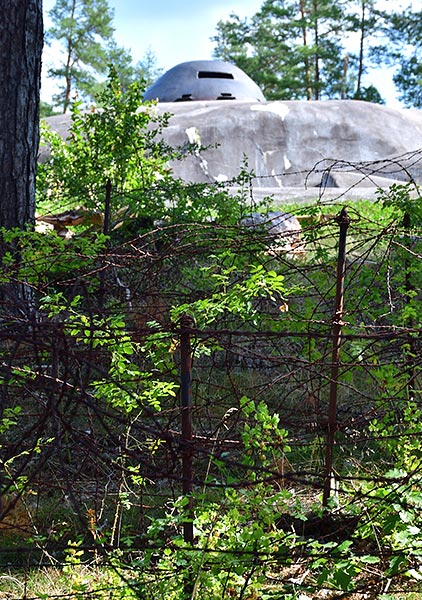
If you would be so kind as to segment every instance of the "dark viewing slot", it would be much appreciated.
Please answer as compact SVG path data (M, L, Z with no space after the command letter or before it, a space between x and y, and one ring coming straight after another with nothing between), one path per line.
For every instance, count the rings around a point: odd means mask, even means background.
M225 72L200 71L198 73L198 78L204 78L229 79L234 79L233 74Z

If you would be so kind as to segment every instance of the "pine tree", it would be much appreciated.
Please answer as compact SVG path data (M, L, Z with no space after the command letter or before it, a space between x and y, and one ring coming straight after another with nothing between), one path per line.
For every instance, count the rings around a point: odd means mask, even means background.
M61 79L63 83L60 92L52 98L55 104L62 107L63 113L67 111L73 95L77 94L79 99L95 101L99 94L104 90L105 78L112 66L118 77L124 90L135 81L144 82L145 87L149 85L161 74L156 57L152 50L148 49L138 63L134 65L132 55L127 49L118 46L114 38L113 13L106 0L56 0L56 4L49 13L53 23L47 34L47 40L50 44L55 40L60 42L63 48L63 60L59 66L52 67L47 71L50 77Z
M356 0L357 9L348 16L349 22L349 30L359 35L359 46L356 52L350 54L349 58L350 70L350 85L355 87L351 96L355 99L368 101L383 104L384 101L376 88L372 85L364 86L364 79L369 67L379 65L379 58L376 51L378 40L383 34L384 26L384 21L382 13L375 8L377 4L376 0Z
M235 63L257 82L267 99L298 99L317 100L325 98L348 98L354 96L357 81L358 89L362 91L362 77L368 61L367 42L375 27L373 15L369 10L374 0L356 0L353 6L349 0L265 0L259 12L250 19L243 20L233 14L227 22L220 21L217 25L217 33L212 39L216 44L215 57ZM360 32L361 45L356 55L347 50L345 43L351 31ZM371 88L372 98L376 97L377 90Z
M82 97L86 96L90 97L99 75L105 75L108 69L108 58L107 47L112 41L114 31L113 24L113 13L108 4L107 0L56 0L56 4L49 13L53 23L52 27L48 30L47 41L58 40L62 44L64 51L63 61L60 66L49 69L48 73L50 77L59 78L64 81L61 91L54 97L55 103L63 107L63 112L67 111L73 93L77 91Z
M390 63L400 65L393 79L400 93L399 97L407 107L422 108L422 11L414 11L409 7L408 10L386 14L388 29L387 33L390 41L390 46L385 49L384 55Z
M41 62L43 43L43 20L41 0L3 0L2 5L3 10L0 25L1 52L0 57L0 71L2 75L2 84L0 88L0 162L1 166L0 189L0 227L6 230L21 229L34 222L35 214L35 184L39 138L39 110ZM20 314L31 309L32 294L30 286L22 285L15 281L13 274L8 283L4 280L4 270L0 290L0 312L7 310L14 313L19 310ZM13 241L6 242L7 235L0 232L0 262L6 252L15 259L19 259L19 253Z
M0 184L0 227L11 229L16 227L23 228L29 222L34 221L35 209L35 180L39 139L39 100L41 61L43 37L42 0L4 0L2 4L3 12L0 27L1 36L0 71L2 75L2 84L0 90L0 129L1 133L0 156L1 171Z

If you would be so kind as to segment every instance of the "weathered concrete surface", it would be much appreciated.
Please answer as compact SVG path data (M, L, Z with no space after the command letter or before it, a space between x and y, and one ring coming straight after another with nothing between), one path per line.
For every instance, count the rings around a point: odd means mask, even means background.
M276 211L271 211L265 214L254 212L240 220L240 225L248 229L251 233L266 234L270 243L270 247L275 251L280 248L285 252L301 253L303 250L301 242L301 234L302 230L300 222L296 216L284 212Z
M174 114L165 133L166 140L175 145L188 140L188 134L196 127L203 147L219 143L218 148L210 148L197 156L189 158L175 168L175 173L185 179L193 181L212 181L235 177L246 155L249 167L257 177L255 185L267 187L306 185L311 187L320 185L322 175L326 184L338 187L349 187L352 183L349 176L346 183L339 181L341 172L356 173L377 171L372 175L389 179L404 178L400 161L390 165L389 161L365 167L353 163L371 162L399 156L422 148L422 111L388 109L379 105L356 101L337 101L315 102L285 101L262 104L231 102L223 105L218 102L201 102L185 104L159 104L160 111L168 111ZM410 167L411 175L420 178L422 174L422 162ZM337 181L328 179L328 174L333 174L333 160L347 163L336 167Z
M164 137L171 145L180 146L198 140L206 149L172 165L176 175L187 181L198 182L225 181L237 176L241 165L247 160L247 168L254 172L253 188L265 188L273 192L280 189L331 187L339 189L388 187L392 181L414 179L422 183L422 111L401 109L397 110L365 102L344 100L315 102L297 101L283 101L265 103L233 101L205 101L158 104L156 108L160 113L167 112L172 114L169 125L164 132ZM52 127L65 137L70 119L65 115L46 119Z

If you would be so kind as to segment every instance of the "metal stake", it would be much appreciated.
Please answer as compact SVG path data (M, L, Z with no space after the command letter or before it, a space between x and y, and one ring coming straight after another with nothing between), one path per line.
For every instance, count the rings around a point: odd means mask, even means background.
M333 461L333 454L335 438L335 433L338 427L337 418L337 401L339 366L342 325L344 293L344 283L346 259L346 237L347 231L350 221L345 206L336 220L340 227L337 268L336 294L332 330L333 342L331 366L331 371L327 427L323 498L323 507L327 508L331 490L332 467Z
M180 320L181 333L180 337L181 349L181 443L182 465L182 490L183 494L188 500L188 519L183 524L184 541L189 545L193 545L194 538L193 531L193 501L192 497L193 483L193 458L192 435L192 403L191 380L192 359L191 354L191 330L194 323L192 318L184 314Z

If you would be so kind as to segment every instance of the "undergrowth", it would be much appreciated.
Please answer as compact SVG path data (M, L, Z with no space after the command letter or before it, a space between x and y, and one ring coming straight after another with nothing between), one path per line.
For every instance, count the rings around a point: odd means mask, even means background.
M0 595L10 598L116 598L216 599L401 598L404 588L417 599L422 579L420 346L421 232L420 208L409 186L394 186L375 203L350 203L341 321L341 350L337 376L333 377L333 307L338 294L338 214L344 205L288 207L302 218L301 249L283 246L285 237L271 238L265 229L245 230L239 221L251 208L246 173L241 173L244 190L232 197L222 185L190 185L173 179L169 163L193 148L168 149L158 136L167 122L156 118L153 105L142 106L137 87L122 95L113 75L101 102L111 110L83 114L75 105L67 144L48 132L51 155L39 172L39 211L46 213L70 209L104 213L105 181L111 182L110 225L99 230L84 222L71 239L52 233L10 231L1 233L9 250L2 255L1 284L27 286L31 291L31 306L2 306L0 341L2 498ZM334 387L337 394L332 468L326 473L329 432L328 411ZM187 445L181 431L180 392L188 396L193 436ZM330 501L324 506L321 492L329 476ZM188 337L189 373L180 350ZM192 451L194 468L186 472L186 456ZM193 541L185 536L193 521ZM271 198L255 209L267 210Z

